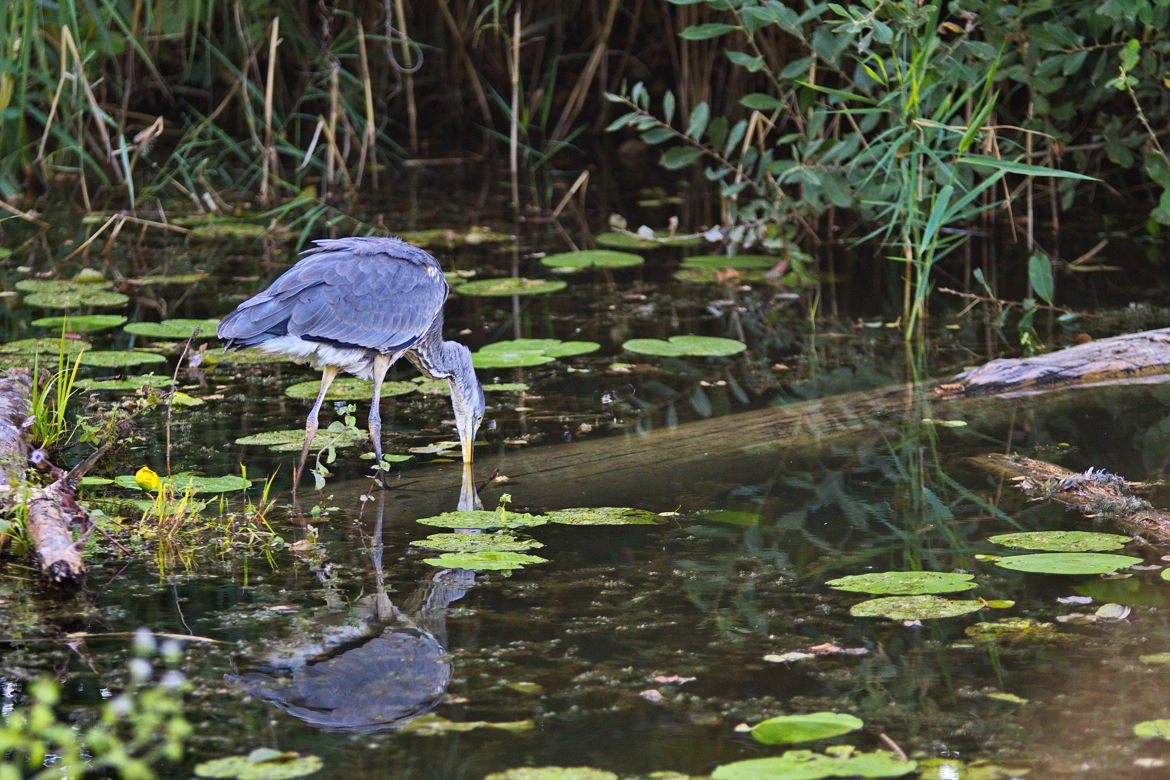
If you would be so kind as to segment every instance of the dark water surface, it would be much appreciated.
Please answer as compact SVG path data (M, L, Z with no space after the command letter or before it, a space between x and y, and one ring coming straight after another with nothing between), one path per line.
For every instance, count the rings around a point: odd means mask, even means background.
M26 680L46 672L62 680L68 713L81 720L124 678L129 633L140 627L216 640L186 643L183 669L195 686L187 707L196 732L183 765L162 770L166 777L188 777L198 762L266 746L315 754L326 762L321 778L475 778L516 766L592 766L634 776L664 770L704 775L723 762L782 753L735 729L775 715L834 710L863 718L863 731L801 748L849 743L870 751L895 743L913 758L952 760L950 777L977 777L961 761L1000 762L1040 777L1154 777L1170 770L1134 766L1170 760L1169 743L1133 737L1134 723L1170 716L1168 667L1138 657L1170 650L1170 585L1152 569L1117 578L1018 574L977 557L1002 551L985 538L1009 530L1114 530L1045 503L1031 503L965 464L963 457L1010 447L1078 470L1101 466L1135 480L1158 480L1170 458L1170 390L1160 385L1021 399L960 429L922 424L951 413L923 398L911 414L879 419L865 408L842 434L809 412L802 430L778 442L740 422L803 401L905 380L898 331L854 321L811 329L802 303L766 286L741 291L671 281L679 250L655 250L639 270L576 274L560 294L514 301L451 297L447 334L477 346L513 336L598 340L601 352L534 368L480 371L483 381L527 382L525 394L492 394L474 472L484 506L492 509L505 491L518 512L619 504L664 513L662 525L627 527L540 526L530 531L548 562L507 573L435 569L410 542L437 531L414 520L457 508L462 493L458 465L421 454L395 472L391 491L371 491L359 449L341 450L322 494L307 490L297 511L288 506L292 454L231 444L246 433L300 426L309 403L284 397L283 387L314 376L303 366L209 364L179 374L187 392L208 402L176 415L171 432L174 469L264 478L275 472L273 527L287 544L318 538L294 552L286 544L154 558L93 551L87 593L77 600L46 592L10 559L0 598L11 641L0 645L3 712L25 700ZM132 320L157 321L159 299L170 316L218 316L261 287L292 259L286 250L234 244L188 242L174 247L168 270L210 269L217 277L194 288L144 292L127 311ZM851 616L848 608L867 597L828 589L826 579L888 568L972 572L980 587L956 597L1013 600L1015 605L917 625ZM445 397L414 394L385 401L388 452L455 437ZM484 276L506 275L514 260L527 277L550 276L530 254L565 249L553 231L527 227L517 252L509 245L434 250L446 267L474 268ZM743 337L750 350L732 359L650 359L621 352L623 339L682 333ZM1060 640L973 641L964 630L981 621L1023 616L1049 622L1069 613L1091 614L1105 602L1133 606L1125 620L1056 624ZM985 354L974 328L962 324L939 334L923 371L940 376ZM140 443L103 466L103 477L162 465L164 414L143 418ZM457 216L403 208L393 230L485 224L508 230L488 205ZM429 733L414 728L425 714L460 722L532 722L528 728ZM13 304L3 317L5 341L41 334L25 322L44 313ZM784 663L764 657L818 648L825 654ZM91 336L98 348L129 343L120 333ZM1161 550L1123 549L1161 567ZM1094 597L1088 606L1056 601L1075 593ZM68 650L66 632L96 635ZM157 266L159 255L146 250L135 262ZM304 517L314 502L328 508L321 518ZM5 282L27 275L9 264ZM32 272L47 270L34 252Z

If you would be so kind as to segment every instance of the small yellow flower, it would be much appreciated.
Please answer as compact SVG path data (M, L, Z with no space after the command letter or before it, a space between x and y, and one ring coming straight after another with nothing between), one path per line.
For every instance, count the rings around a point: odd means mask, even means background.
M138 485L145 490L152 491L158 491L161 486L161 482L157 473L147 466L144 466L135 473L135 480Z

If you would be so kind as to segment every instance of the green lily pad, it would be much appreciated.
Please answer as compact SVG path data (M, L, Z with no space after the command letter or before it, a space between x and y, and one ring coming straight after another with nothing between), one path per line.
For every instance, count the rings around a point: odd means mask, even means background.
M817 740L841 735L861 728L865 725L862 720L851 715L831 712L816 712L773 717L755 725L751 732L754 739L765 744L788 744Z
M158 388L163 388L172 384L172 377L160 375L149 374L145 375L138 375L117 379L98 379L84 378L76 380L75 387L86 390L95 391L134 391L146 386Z
M711 775L712 780L818 780L822 778L835 778L852 777L875 778L899 777L914 771L918 764L914 761L902 761L893 754L884 752L859 753L847 745L841 748L821 754L805 750L787 751L778 757L745 760L717 767Z
M454 287L458 285L464 284L476 275L476 271L471 269L444 272L443 277L450 287Z
M549 363L559 357L565 357L588 354L601 348L597 342L581 341L571 341L565 342L555 339L517 339L498 342L486 345L472 355L473 365L478 368L498 368L527 367Z
M1008 547L1038 550L1071 552L1104 551L1122 548L1131 541L1130 537L1117 534L1077 531L1036 531L1018 533L1002 534L990 537L988 541Z
M226 475L218 477L206 477L188 474L177 474L171 477L161 477L162 482L173 486L177 492L182 493L189 491L195 493L221 493L239 491L251 486L252 481L243 479L240 475ZM134 490L142 490L136 480L134 475L119 475L114 478L114 482L121 487Z
M499 722L481 721L453 721L433 713L428 713L412 720L400 729L398 733L409 733L427 735L435 735L451 733L459 733L488 728L514 733L518 733L535 729L535 722L530 720Z
M197 327L200 331L200 337L205 338L214 337L219 323L219 319L169 319L159 322L138 322L127 325L124 330L129 333L154 338L179 339L185 340L190 337Z
M707 267L682 267L671 275L678 281L692 283L713 284L717 283L726 284L756 284L772 282L779 284L787 284L786 280L782 277L776 277L770 276L768 271L760 269L752 269L736 270L735 275L730 277L721 275L723 269Z
M207 273L195 272L196 273L178 274L161 274L145 276L135 280L144 285L154 285L177 284L190 285L210 279L211 275Z
M373 381L354 377L340 377L332 383L326 395L326 400L370 400L373 392ZM320 380L311 380L290 385L285 391L286 395L293 398L315 400L320 388ZM381 392L382 398L407 394L415 391L418 387L411 381L387 381L382 384Z
M894 620L915 620L954 617L977 611L984 606L982 602L974 600L951 600L932 595L912 595L908 596L896 596L867 600L854 605L849 613L857 617L882 617Z
M99 307L118 306L123 305L130 300L127 296L109 289L110 285L105 282L86 282L63 280L24 279L15 283L16 290L27 293L24 300L28 305L49 308L70 308L84 305Z
M623 349L640 354L675 357L688 356L728 356L736 354L746 349L746 345L737 340L714 337L685 335L672 337L667 341L656 339L632 339L624 342Z
M0 353L19 355L55 355L59 353L70 356L74 356L90 348L90 343L79 339L41 338L42 339L30 338L0 344Z
M506 278L488 279L471 281L457 287L454 291L464 295L487 297L503 297L517 295L532 295L552 293L565 288L568 284L562 280L545 280L505 277Z
M710 254L708 255L699 255L686 258L682 261L682 268L707 268L720 269L729 268L737 270L762 269L767 270L773 268L780 262L781 258L765 255L750 254L731 256Z
M98 351L85 351L80 358L82 365L98 367L126 367L159 363L165 363L166 359L164 356L148 352L116 351Z
M88 293L112 287L104 278L100 277L92 281L52 279L24 279L16 281L14 285L16 290L28 293L56 293L77 292Z
M265 237L268 233L267 225L220 219L219 218L191 226L191 235L197 238L218 238L222 237L246 239L260 239Z
M418 230L401 232L397 234L398 238L420 247L427 248L448 247L510 242L515 240L513 236L478 227L472 227L465 232L442 228Z
M1163 652L1159 653L1143 655L1139 656L1139 660L1144 663L1159 664L1170 664L1170 652Z
M234 756L200 763L195 768L195 775L199 777L212 778L235 778L239 780L285 780L309 775L319 771L323 766L322 760L316 756L275 750L268 748L260 748L245 756Z
M483 780L618 780L618 776L612 772L588 767L531 767L515 768L490 774Z
M1020 572L1054 574L1077 575L1107 574L1141 563L1142 558L1112 554L1083 552L1085 553L1042 553L1010 556L997 559L994 564L1004 568Z
M53 316L35 319L30 323L34 326L49 328L59 332L64 326L65 331L78 333L97 331L116 327L126 322L128 317L121 315L108 315L97 314L93 315Z
M699 514L700 519L706 522L713 522L731 526L750 527L757 525L763 518L762 514L737 510L725 510L704 511Z
M617 507L592 507L588 508L574 508L545 512L549 522L570 525L653 525L665 522L663 518L652 512L636 509Z
M446 552L473 552L486 550L510 552L542 548L543 544L531 538L521 538L505 532L499 533L444 533L432 534L423 539L413 540L410 544L421 548Z
M668 234L651 239L629 233L605 232L595 236L595 241L600 245L620 249L650 249L668 246L697 246L702 240L702 236L672 236Z
M1137 737L1148 738L1156 737L1170 740L1170 719L1158 719L1148 721L1140 722L1133 727L1133 732Z
M433 380L421 377L412 380L417 386L417 391L422 394L432 395L450 395L450 386L446 380ZM485 393L527 392L531 387L526 383L520 382L496 382L481 385Z
M609 250L580 250L577 251L547 255L541 259L541 263L548 267L571 270L577 270L590 267L605 268L631 267L643 264L645 260L640 256L632 253Z
M547 559L537 556L517 552L484 550L472 552L445 553L437 557L424 559L424 562L435 567L456 569L479 570L510 570L533 564L547 563Z
M966 591L978 586L972 581L973 575L960 573L917 571L890 571L847 576L828 581L826 584L836 589L841 590L879 595L915 595L944 593Z
M304 429L289 429L264 432L238 438L233 442L242 445L255 445L266 446L275 451L299 451L303 444L305 433ZM339 448L343 448L369 444L369 438L365 431L344 428L340 423L334 422L324 429L319 430L314 438L313 447L319 449L327 444ZM408 459L409 455L401 458Z
M976 641L1017 642L1047 642L1072 640L1071 635L1060 632L1054 624L1024 617L1013 616L994 621L979 622L965 628L964 634Z
M451 528L480 529L502 528L507 529L537 526L546 524L549 519L545 516L511 512L501 513L497 510L492 511L482 510L451 511L435 516L419 519L419 523L433 526Z
M266 352L257 348L243 348L245 349L217 350L213 353L209 350L204 359L211 363L217 363L247 365L281 363L286 362L290 359L282 354Z

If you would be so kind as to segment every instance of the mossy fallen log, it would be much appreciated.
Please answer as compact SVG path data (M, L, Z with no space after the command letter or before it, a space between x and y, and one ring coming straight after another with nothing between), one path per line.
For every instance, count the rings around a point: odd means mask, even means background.
M1092 469L1079 473L1048 462L1020 456L992 453L967 459L976 468L1007 480L1033 499L1054 501L1070 507L1088 517L1108 519L1125 531L1152 543L1164 545L1170 541L1170 515L1154 507L1134 492L1148 486L1130 481L1100 469Z
M71 529L75 516L82 511L75 505L73 483L65 474L46 487L34 487L26 481L29 446L23 435L30 411L27 400L32 382L26 372L10 371L0 379L0 509L10 511L20 502L27 508L24 531L36 554L43 574L51 582L58 585L79 585L84 579L84 566L78 544L74 541Z

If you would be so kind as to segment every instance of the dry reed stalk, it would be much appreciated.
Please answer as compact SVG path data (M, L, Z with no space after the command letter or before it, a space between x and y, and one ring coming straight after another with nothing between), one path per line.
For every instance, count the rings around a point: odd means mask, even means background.
M276 153L273 143L272 115L273 109L276 53L280 42L279 35L280 17L276 16L273 20L269 40L267 69L264 98L264 118L265 138L263 150L262 173L260 189L260 201L264 206L269 204L269 185L270 177L275 173Z
M340 156L336 144L336 131L338 119L340 99L339 90L339 65L336 60L330 59L329 94L330 103L328 121L324 129L328 146L326 158L326 171L322 195L330 195L335 181L335 161L344 173L345 169L344 161Z
M619 0L611 0L604 22L589 58L566 102L560 118L551 136L553 140L564 138L569 132L571 125L575 122L584 106L587 94L608 49L609 40L620 4Z
M361 20L357 19L357 32L366 124L363 130L355 186L360 187L363 179L367 157L371 158L371 179L374 189L378 187L378 167L376 159L376 125L372 92L372 81L367 52L364 29Z
M447 0L438 0L437 5L440 10L453 42L453 48L463 65L486 127L491 125L491 113L489 103L478 74L468 52L463 34L450 10Z
M520 203L518 177L518 159L519 113L520 86L519 63L521 26L521 11L518 3L513 18L511 47L509 47L510 57L511 104L509 144L509 159L512 197L514 211L518 214L520 210Z
M402 51L404 84L406 89L409 141L412 153L418 154L418 133L417 110L413 79L414 66L412 56L409 34L403 0L395 0L395 9L398 22L398 29L402 39Z

